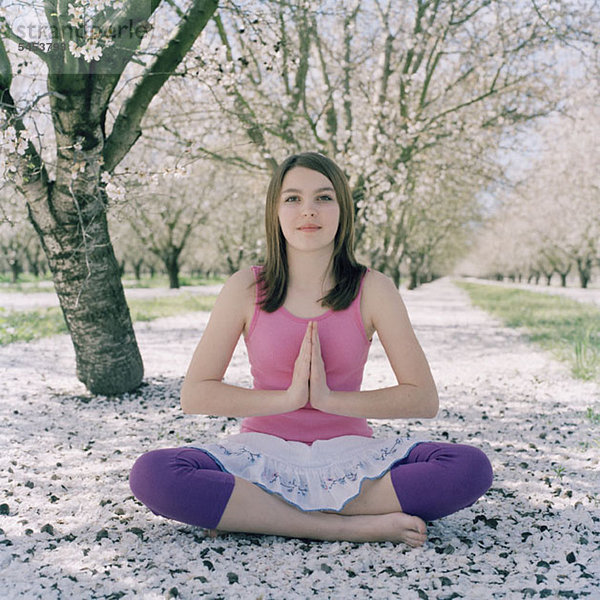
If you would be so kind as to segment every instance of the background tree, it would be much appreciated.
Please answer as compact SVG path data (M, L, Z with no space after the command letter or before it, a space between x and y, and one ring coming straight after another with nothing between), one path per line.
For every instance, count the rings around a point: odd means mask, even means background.
M588 287L594 269L600 265L600 152L596 141L600 132L600 114L595 101L595 85L591 82L573 93L569 104L565 106L561 115L556 115L539 123L536 158L517 178L505 196L497 213L489 223L476 255L480 265L479 274L500 273L515 280L526 279L538 281L542 275L549 286L554 275L558 275L563 286L567 285L567 277L572 272L578 273L580 287ZM498 252L489 252L492 247L498 247Z
M207 198L214 184L214 175L208 168L200 181L198 176L190 175L182 171L167 172L158 185L132 189L127 206L127 218L129 226L141 242L146 251L155 255L162 263L168 275L170 288L180 288L179 276L183 254L192 237L198 233L200 225L205 223L210 212L210 203Z
M364 236L377 237L386 250L373 257L373 264L396 279L410 233L412 205L424 203L423 190L433 190L445 170L456 169L456 151L463 155L461 174L468 172L472 193L459 196L468 203L489 181L499 142L508 138L515 126L550 112L556 107L562 92L550 52L557 44L579 37L590 10L575 3L556 4L513 3L483 0L460 3L445 1L415 1L399 3L381 0L307 3L299 1L266 0L250 17L238 4L226 3L215 16L207 39L214 52L205 56L200 64L190 58L187 64L191 75L201 67L199 82L208 96L215 99L223 115L216 138L235 140L232 144L204 144L196 150L203 156L271 169L283 155L310 147L329 155L345 167L353 187L359 221L358 242L365 243ZM430 239L445 240L450 233Z

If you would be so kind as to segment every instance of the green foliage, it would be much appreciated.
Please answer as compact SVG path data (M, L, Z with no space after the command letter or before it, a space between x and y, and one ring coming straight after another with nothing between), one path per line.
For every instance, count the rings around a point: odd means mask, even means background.
M189 293L184 293L176 296L159 297L149 300L129 300L128 302L133 321L150 321L157 318L171 316L179 314L203 311L210 311L214 305L217 296L209 296L193 295Z
M0 309L0 345L5 345L13 342L22 341L29 341L40 338L67 332L67 328L62 313L59 308L47 308L34 311L15 311L9 312L4 309Z
M49 291L54 291L51 279L47 279L35 276L29 273L20 273L17 284L12 282L12 276L7 273L0 273L0 292L4 293L11 292L25 293Z
M594 424L600 424L600 412L595 412L593 408L588 406L586 415L589 420Z
M20 283L9 285L0 285L0 293L36 294L34 293L50 292L50 293L54 292L54 286L44 286L38 283L24 283L20 282Z
M61 310L55 307L30 311L10 311L0 308L0 345L4 345L19 341L29 341L62 333L67 333L67 328ZM164 297L147 300L132 300L128 302L133 321L148 321L159 318L184 313L203 311L211 311L217 296L203 296L184 293L176 296Z
M129 279L123 281L123 285L125 289L138 288L169 288L169 281L167 276L162 274L152 277L144 277L138 281ZM207 285L215 285L224 283L227 278L225 277L213 277L208 279L202 277L187 275L181 275L179 278L180 287Z
M492 285L457 282L458 286L467 291L473 303L503 320L505 324L511 327L521 327L526 330L529 338L546 350L550 351L558 358L569 363L574 377L586 380L600 380L600 310L591 304L587 304L554 295Z

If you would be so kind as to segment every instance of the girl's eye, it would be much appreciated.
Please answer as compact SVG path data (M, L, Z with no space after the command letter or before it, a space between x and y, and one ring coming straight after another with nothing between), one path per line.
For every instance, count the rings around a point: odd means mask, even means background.
M328 195L322 195L315 198L319 201L325 202L329 202L334 201L332 197ZM299 200L299 196L289 196L285 198L284 198L283 202L285 203L290 202L294 202Z

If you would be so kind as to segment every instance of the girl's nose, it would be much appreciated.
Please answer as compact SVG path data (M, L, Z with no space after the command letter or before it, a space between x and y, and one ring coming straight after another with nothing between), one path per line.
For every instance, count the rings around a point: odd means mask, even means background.
M303 210L303 214L313 214L313 216L316 212L316 208L312 202L308 202L304 205Z

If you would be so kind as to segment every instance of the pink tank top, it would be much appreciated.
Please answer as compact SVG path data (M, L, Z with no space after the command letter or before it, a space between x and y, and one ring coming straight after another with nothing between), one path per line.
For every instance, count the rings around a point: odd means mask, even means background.
M261 298L257 295L254 315L245 341L254 382L254 389L277 390L287 389L291 384L294 366L309 320L317 321L321 349L325 367L328 388L337 391L359 391L371 342L367 339L360 311L360 302L364 280L364 275L357 296L347 309L336 311L331 310L320 316L311 319L294 316L283 306L271 313L261 310L258 303ZM270 434L288 440L311 443L319 439L329 439L344 435L356 435L372 437L372 430L368 425L366 419L329 414L313 408L309 404L296 411L274 415L243 418L241 432L257 432ZM252 266L256 278L262 267Z

